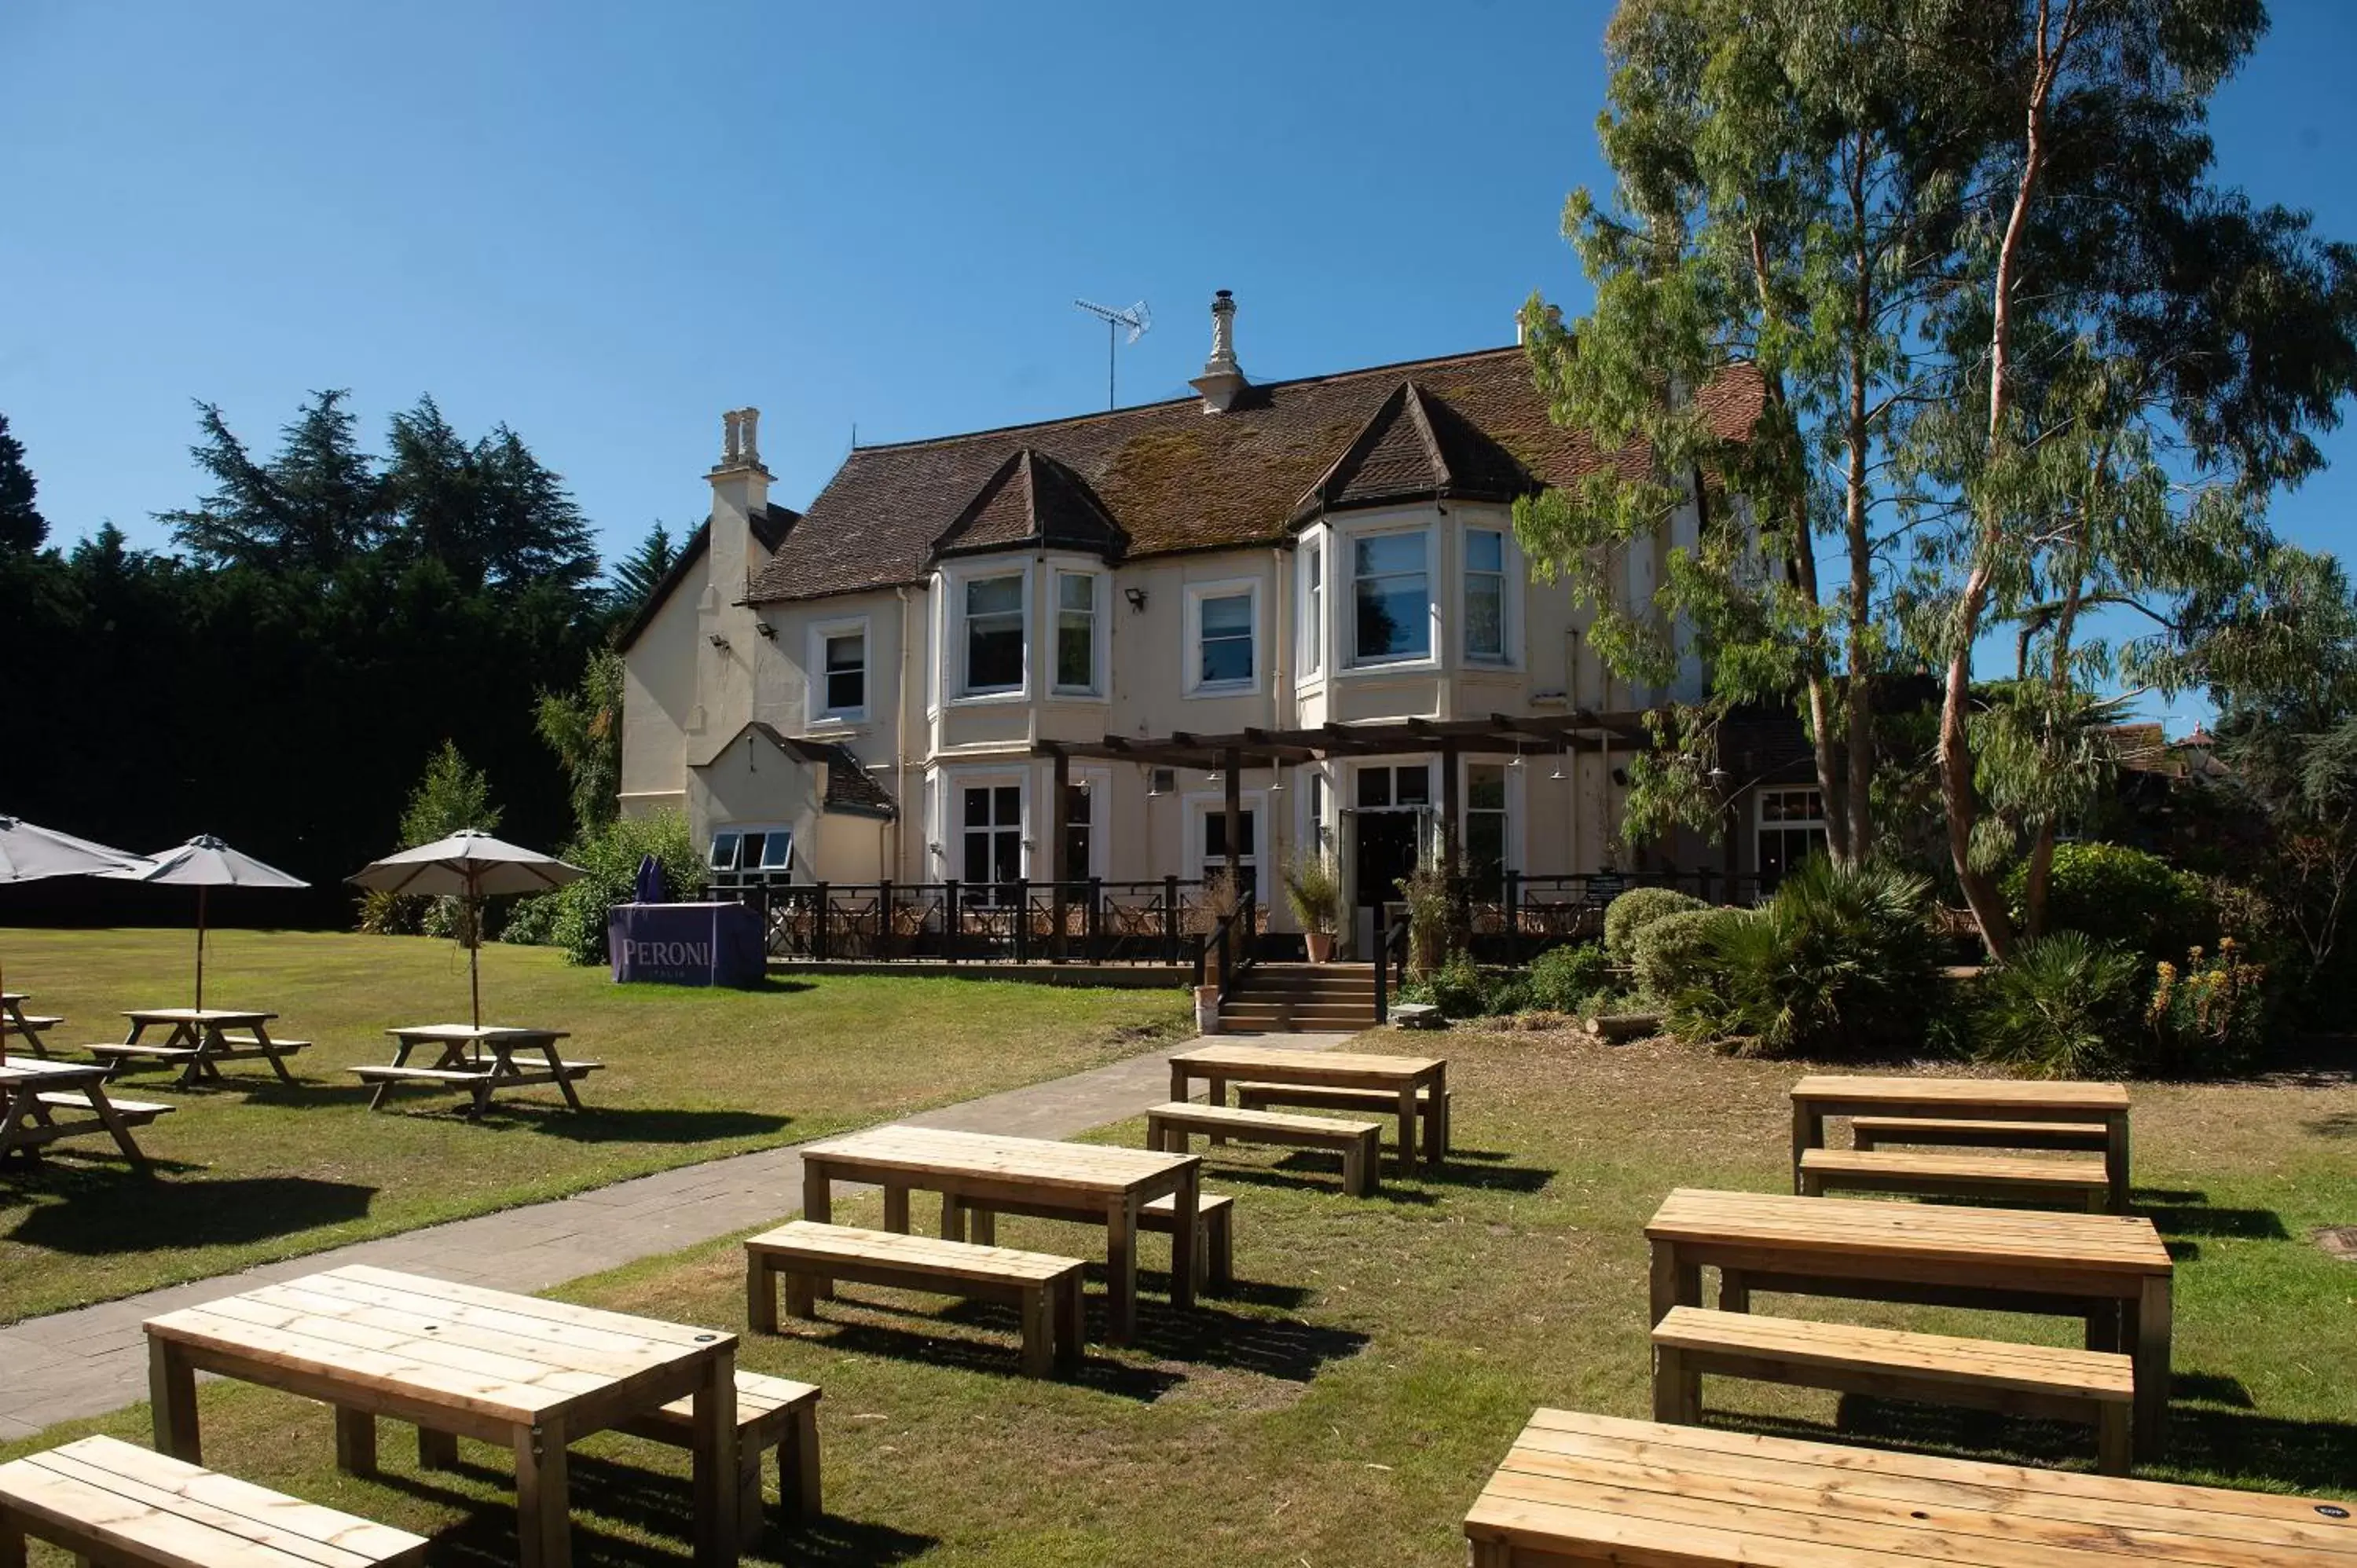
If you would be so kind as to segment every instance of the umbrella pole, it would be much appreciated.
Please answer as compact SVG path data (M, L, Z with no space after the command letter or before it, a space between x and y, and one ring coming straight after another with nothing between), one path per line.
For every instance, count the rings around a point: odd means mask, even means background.
M195 1006L197 1011L202 1011L206 920L206 887L200 883L198 893L196 950L196 987Z
M470 892L467 904L468 910L464 933L468 941L470 958L470 998L473 1026L479 1030L480 1024L479 962L479 897L470 890L476 878L469 875Z
M8 1019L0 1016L0 1066L5 1066L6 1059L6 1047L9 1026ZM0 991L5 991L5 965L0 965Z

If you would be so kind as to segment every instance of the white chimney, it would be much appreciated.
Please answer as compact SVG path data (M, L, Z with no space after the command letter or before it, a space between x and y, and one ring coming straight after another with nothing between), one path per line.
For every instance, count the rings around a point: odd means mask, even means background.
M1205 413L1226 413L1249 383L1236 359L1233 338L1233 320L1236 308L1231 290L1218 289L1211 306L1212 346L1202 374L1189 383L1202 395Z
M749 519L765 511L772 474L762 465L758 449L759 410L749 407L724 412L724 438L722 456L707 476L713 490L710 541L712 582L732 602L742 596L752 574Z

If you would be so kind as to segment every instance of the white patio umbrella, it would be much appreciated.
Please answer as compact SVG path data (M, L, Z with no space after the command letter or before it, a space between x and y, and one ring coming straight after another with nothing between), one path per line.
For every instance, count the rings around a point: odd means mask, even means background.
M136 865L97 874L110 879L193 886L197 887L196 1008L202 1009L208 888L213 886L284 888L307 888L309 884L232 849L216 836L202 833L174 849L160 852Z
M510 843L469 828L427 844L398 852L371 864L347 880L362 888L401 895L457 897L468 906L465 929L470 958L470 997L475 1026L480 1026L479 964L479 926L475 914L484 897L538 893L562 886L588 875L585 870L544 854Z
M92 875L143 864L135 855L0 814L0 882L14 883L72 875ZM0 1029L0 1064L5 1061L6 1031ZM0 989L5 989L5 976L0 976Z

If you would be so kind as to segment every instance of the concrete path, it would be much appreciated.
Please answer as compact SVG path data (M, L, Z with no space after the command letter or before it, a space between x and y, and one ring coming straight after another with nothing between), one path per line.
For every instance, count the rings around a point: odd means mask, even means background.
M272 1283L356 1262L404 1270L528 1293L792 1216L801 1208L802 1162L796 1148L784 1147L673 1169L556 1200L396 1235L0 1327L0 1439L27 1436L58 1421L103 1413L146 1397L146 1353L140 1325L149 1317ZM1191 1042L1106 1067L903 1118L909 1124L1058 1140L1135 1115L1168 1097L1168 1058ZM1257 1044L1308 1049L1331 1048L1350 1036L1300 1034L1254 1036Z

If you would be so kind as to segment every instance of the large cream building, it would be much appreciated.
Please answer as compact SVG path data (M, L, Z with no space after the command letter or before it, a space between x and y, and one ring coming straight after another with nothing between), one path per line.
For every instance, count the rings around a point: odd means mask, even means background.
M1119 759L1125 744L1427 721L1434 735L1491 714L1540 721L1638 712L1670 696L1607 679L1566 588L1533 583L1511 526L1513 499L1605 461L1586 436L1553 424L1521 350L1512 347L1266 385L1249 381L1236 358L1232 299L1213 302L1213 342L1195 398L1023 426L855 450L804 514L771 504L753 410L728 414L707 523L624 640L623 810L682 809L718 867L832 884L1043 881L1060 857L1070 878L1195 878L1233 852L1265 899L1280 903L1284 857L1314 843L1334 853L1359 904L1383 897L1452 797L1465 866L1539 874L1598 871L1627 862L1618 845L1620 754L1608 725L1577 750L1535 735L1523 754L1467 751L1447 781L1438 744L1379 756L1295 753L1241 770L1239 843L1229 845L1224 780L1202 769ZM1631 602L1650 598L1666 552L1695 536L1692 503L1625 562ZM1051 854L1050 748L1072 746L1063 856ZM1750 418L1752 389L1738 380L1705 393L1735 425ZM1807 800L1774 800L1775 821L1808 824ZM1671 850L1716 866L1718 850Z

